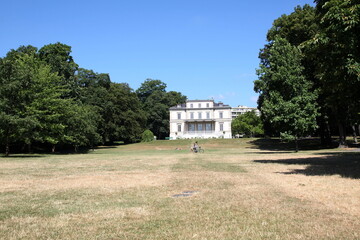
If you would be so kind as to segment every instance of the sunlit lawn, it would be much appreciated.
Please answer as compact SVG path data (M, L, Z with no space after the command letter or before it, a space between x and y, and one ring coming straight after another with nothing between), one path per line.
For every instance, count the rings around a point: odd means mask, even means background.
M288 150L288 147L269 140L237 139L233 140L199 140L205 150L205 154L194 154L189 151L191 140L161 141L99 148L86 154L50 155L14 155L8 158L0 157L0 239L360 239L360 152L355 149L308 150L297 153Z

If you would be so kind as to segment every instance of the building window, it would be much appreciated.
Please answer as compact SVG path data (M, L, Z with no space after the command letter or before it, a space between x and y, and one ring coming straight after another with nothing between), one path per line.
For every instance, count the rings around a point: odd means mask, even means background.
M177 113L177 118L180 119L181 119L181 113Z
M178 132L181 132L181 124L178 124Z
M224 131L223 123L220 123L220 131Z
M206 123L205 127L206 131L210 132L211 130L212 132L212 124L210 123Z
M193 104L190 104L190 108L193 108Z
M190 119L194 119L194 113L192 111L190 114Z
M206 107L209 108L209 103L206 103Z
M188 125L188 131L190 132L194 132L195 130L195 124L191 123Z
M198 107L201 108L201 103L200 104L199 102Z
M198 131L203 131L203 124L199 123L197 127L198 127Z
M223 112L219 112L219 118L223 118Z
M198 112L198 119L202 119L202 113L200 112Z
M210 119L210 112L206 112L206 118L209 119Z

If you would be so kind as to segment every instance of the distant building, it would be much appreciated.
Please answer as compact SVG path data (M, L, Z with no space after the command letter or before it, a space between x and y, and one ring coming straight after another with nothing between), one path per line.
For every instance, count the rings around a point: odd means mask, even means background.
M258 116L260 116L260 111L256 108L249 107L240 105L237 107L235 107L231 109L232 120L233 119L234 119L238 116L243 114L247 112L255 111L255 114Z
M231 111L231 107L220 102L216 103L212 100L188 100L186 103L177 105L170 108L170 139L195 138L232 138L231 129L231 124L232 118Z

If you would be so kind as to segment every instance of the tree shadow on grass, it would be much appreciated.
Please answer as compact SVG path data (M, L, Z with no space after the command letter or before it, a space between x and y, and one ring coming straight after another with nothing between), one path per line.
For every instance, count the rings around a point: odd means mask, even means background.
M280 150L276 151L269 151L255 152L257 151L251 152L246 152L242 154L259 154L263 155L270 154L290 154L295 152L293 151L287 151L283 150L279 151Z
M20 154L15 154L13 155L6 156L4 155L0 155L0 158L5 159L14 159L19 158L23 159L28 158L41 158L45 157L44 155L40 155L36 154L37 155Z
M294 158L279 160L254 160L254 162L267 164L270 163L292 165L309 165L304 169L294 169L287 172L276 172L283 174L302 174L308 176L318 176L335 175L339 175L345 178L360 179L360 152L353 152L349 153L320 153L328 156L315 157L307 158Z
M258 139L248 142L251 144L250 149L256 149L274 151L295 151L295 143L293 142L284 142L279 139L275 139L261 138L263 139ZM332 144L333 145L326 147L322 146L320 142L320 139L316 138L304 138L306 139L301 139L297 142L299 142L299 149L300 151L305 150L311 150L330 149L335 148L339 145L334 140Z

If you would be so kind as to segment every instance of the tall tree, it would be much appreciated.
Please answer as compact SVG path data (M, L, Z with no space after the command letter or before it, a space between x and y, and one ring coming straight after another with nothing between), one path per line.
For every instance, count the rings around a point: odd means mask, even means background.
M91 107L80 105L78 101L64 96L69 96L68 92L70 91L64 83L64 76L60 76L46 61L40 59L36 48L29 46L21 46L19 49L10 51L5 58L1 59L0 70L0 142L6 146L6 154L8 156L11 144L26 144L30 147L33 142L51 144L54 152L56 144L72 144L76 147L83 145L89 146L98 143L98 137L96 132L97 126L97 122L93 121L97 116Z
M316 73L321 85L321 94L325 96L324 105L330 109L335 117L338 124L340 137L339 146L346 145L346 127L351 123L359 121L360 101L358 97L360 94L360 43L359 35L360 29L360 2L352 0L316 0L317 20L320 24L320 31L314 38L308 41L308 46L313 51L316 56Z
M160 80L146 79L139 88L136 92L138 96L142 103L143 109L146 113L147 119L147 123L146 125L147 129L151 130L157 138L162 139L169 135L169 108L175 105L186 102L186 97L179 92L171 91L166 93L166 84Z
M255 111L250 111L252 112L247 112L238 116L237 118L232 121L231 125L232 129L232 133L233 135L240 134L245 134L250 137L256 136L260 136L264 134L263 125L260 117L256 115Z
M79 147L85 146L88 147L92 147L97 144L101 142L101 136L97 133L98 121L99 116L92 106L87 105L83 104L75 104L72 106L67 106L71 108L66 109L65 122L65 127L64 131L65 135L65 144L71 144L74 148L75 152L77 152Z
M262 64L266 64L270 55L269 51L272 46L272 44L276 37L280 37L286 39L292 46L300 47L303 51L301 63L304 68L303 72L306 78L313 83L312 88L313 91L317 91L320 87L319 82L315 76L316 56L303 47L304 43L313 38L319 32L319 25L316 19L316 13L315 8L307 4L302 7L298 5L290 15L284 14L280 17L274 20L273 24L267 35L268 44L262 49L259 56ZM320 134L322 137L322 143L326 144L326 141L331 141L330 134L326 129L329 129L328 122L329 117L328 112L329 110L322 106L321 110L322 114L318 118L318 123L320 126ZM271 123L264 121L264 126L268 135L276 134L277 129L272 127ZM318 105L323 106L324 101L321 93L317 99ZM262 98L260 95L259 102L258 102L261 109L262 102Z
M51 66L39 59L36 53L36 48L29 46L27 47L21 47L17 50L12 50L8 54L2 61L0 73L1 84L0 89L1 100L0 101L2 137L6 145L6 154L9 154L9 145L12 143L22 143L26 144L30 147L34 141L48 143L55 145L60 142L64 142L64 129L65 127L64 116L66 109L70 109L76 104L69 99L61 98L67 92L62 84L61 86L61 78L57 72L52 72Z
M166 89L167 85L163 82L160 80L156 80L148 78L149 79L146 79L136 91L136 93L139 98L141 102L145 102L147 98L155 92L166 92Z
M39 60L35 60L36 65L32 66L34 72L31 78L32 84L27 90L29 91L30 100L26 105L26 115L35 119L39 123L36 129L33 130L31 134L35 141L51 144L53 153L55 150L55 146L60 143L67 143L68 139L65 130L67 126L66 120L69 118L69 112L73 110L76 106L78 104L71 99L66 99L62 97L67 91L60 83L62 78L58 74L51 71L51 67L43 62L39 62Z
M288 15L284 14L280 17L274 20L273 24L271 28L267 34L267 40L270 41L274 40L277 37L285 38L291 45L299 46L306 41L314 37L318 32L319 26L316 20L316 13L315 8L307 4L303 6L299 6L295 7L294 12Z
M58 75L62 77L62 82L61 84L66 86L69 90L66 97L71 97L73 98L78 96L78 92L79 90L75 80L75 73L78 69L78 65L74 61L71 55L71 47L67 45L57 42L59 43L44 45L39 51L39 55L40 59L44 61L51 66L52 71L58 73Z
M109 104L104 117L105 121L105 127L104 131L106 134L107 139L111 142L114 141L124 141L125 143L129 143L136 142L141 140L141 135L145 128L146 118L145 114L141 107L141 104L137 96L129 86L128 84L124 83L112 83L110 88L109 97Z
M32 76L35 70L32 61L33 57L28 56L24 52L13 50L8 53L6 57L0 60L0 129L1 127L0 136L1 141L5 146L6 150L5 151L6 155L9 155L10 149L10 145L17 142L24 142L29 143L31 140L31 136L35 136L35 134L31 134L33 130L39 123L33 117L26 114L26 107L31 98L29 88L32 84Z
M260 93L262 101L261 109L262 117L276 127L284 137L295 140L296 146L296 151L298 151L298 138L304 136L315 130L317 126L316 121L318 114L318 109L315 101L317 96L314 92L310 91L312 84L304 76L301 64L301 53L299 49L293 46L286 40L277 36L272 43L272 47L269 50L269 57L267 62L262 62L257 72L259 80L255 81L255 91Z

